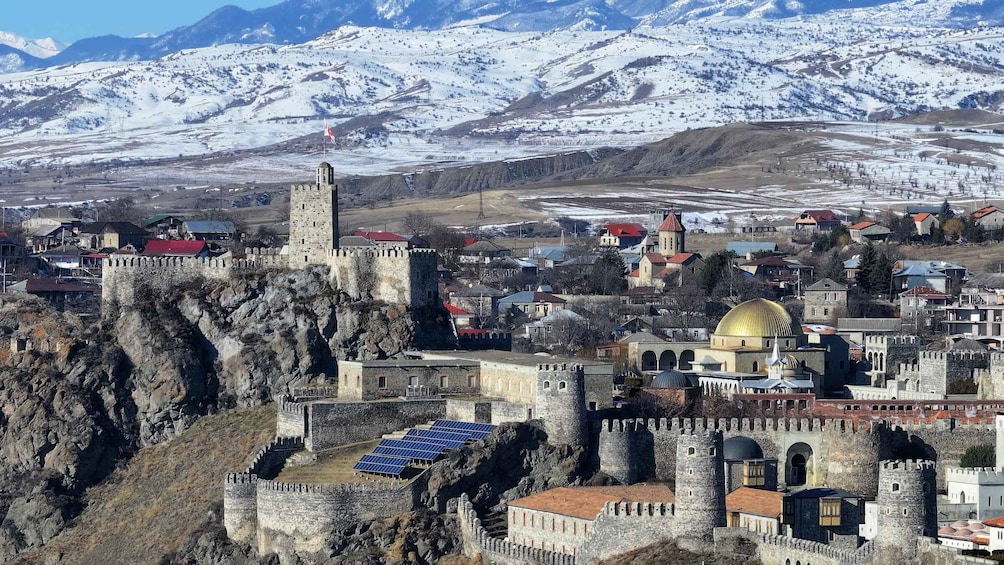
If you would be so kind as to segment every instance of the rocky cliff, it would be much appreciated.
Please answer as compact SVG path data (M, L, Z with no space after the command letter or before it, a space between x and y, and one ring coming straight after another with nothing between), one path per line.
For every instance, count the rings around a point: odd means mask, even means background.
M5 463L0 469L0 560L4 561L25 550L46 543L80 512L84 489L101 481L140 447L170 440L207 413L268 403L279 393L335 374L335 358L358 359L387 358L411 347L442 345L450 339L445 314L438 311L416 313L395 305L358 302L332 288L323 270L311 269L295 272L263 272L228 281L205 282L177 289L168 296L146 296L142 307L90 322L53 311L36 298L8 299L0 303L0 339L9 339L10 347L0 351L0 455ZM423 319L420 331L414 319Z

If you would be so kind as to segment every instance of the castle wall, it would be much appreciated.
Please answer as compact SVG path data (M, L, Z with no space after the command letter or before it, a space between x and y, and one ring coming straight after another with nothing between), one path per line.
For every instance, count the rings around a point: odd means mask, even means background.
M919 358L919 382L918 387L921 392L932 392L939 395L946 395L948 391L948 385L956 381L967 380L974 377L974 370L979 369L987 369L990 365L990 358L988 353L971 352L921 351Z
M339 398L354 400L369 400L397 396L406 396L409 386L419 386L433 394L476 394L480 391L479 382L480 365L474 362L443 361L440 365L424 361L411 362L403 361L339 361L338 366Z
M276 437L282 438L287 437L298 437L302 438L307 436L307 404L295 402L283 394L277 401L277 424Z
M140 256L104 259L102 270L102 299L103 307L114 305L129 307L135 304L137 298L144 300L151 298L147 296L137 297L137 290L144 287L155 293L164 293L180 285L194 281L200 278L222 280L239 273L287 267L287 257L275 254L249 255L245 258L144 257Z
M321 401L310 404L308 408L308 434L305 439L307 448L316 451L356 442L380 438L382 435L437 419L445 418L446 412L446 401L439 399L423 400L394 400L375 402L329 402Z
M810 563L816 565L863 565L870 562L872 558L872 552L869 545L854 551L835 548L816 542L783 536L776 536L764 535L753 539L758 545L757 555L763 565L792 565L799 563L806 565Z
M465 555L474 558L480 555L486 564L501 565L576 565L576 557L537 548L532 548L505 540L494 538L485 530L466 494L461 494L457 510L464 547Z
M583 367L579 365L559 364L543 364L538 367L537 376L537 417L543 420L549 443L579 446L585 445L587 440L585 410L586 412Z
M303 448L302 438L278 438L263 448L252 461L251 465L243 473L228 473L224 479L224 495L223 499L224 515L224 526L230 538L252 544L257 536L257 488L259 478L274 478L281 470L286 459L295 452Z
M534 405L522 403L516 403L504 401L493 401L491 404L491 423L497 425L508 422L524 422L530 419L535 418L537 414Z
M448 398L446 401L446 419L460 421L483 423L492 423L492 403L487 401L473 401L452 399Z
M895 376L900 363L911 362L917 359L920 351L920 342L917 336L899 335L895 336L869 335L865 337L865 354L872 366L872 372L880 373L884 375Z
M590 534L594 520L561 515L550 512L510 505L508 509L508 531L507 539L515 543L533 548L538 548L568 555L575 555L580 547Z
M879 478L879 487L876 498L878 511L877 530L874 542L879 550L900 552L907 557L915 557L917 550L916 541L919 536L937 537L937 510L935 478L935 468L932 462L924 460L893 460L882 462Z
M330 276L336 287L357 299L371 298L389 303L409 304L414 307L434 306L438 301L437 256L435 250L423 249L406 250L402 249L333 249L328 252L326 262L330 269Z
M273 481L259 481L257 494L258 546L261 555L274 552L280 555L280 559L294 552L308 554L322 550L327 535L340 524L392 516L411 511L413 507L413 494L409 488L393 483L342 485L317 485L282 483Z
M624 502L618 503L608 501L594 522L589 535L576 554L577 563L591 563L665 540L672 539L674 526L676 522L674 505L657 503Z

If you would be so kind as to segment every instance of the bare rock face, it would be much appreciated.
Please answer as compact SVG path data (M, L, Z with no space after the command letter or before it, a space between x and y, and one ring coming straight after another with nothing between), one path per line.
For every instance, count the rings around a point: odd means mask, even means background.
M168 296L146 296L139 308L118 312L112 317L87 324L70 314L57 313L33 297L0 300L0 462L0 562L47 542L80 513L83 491L106 477L116 465L128 459L139 447L170 440L201 416L230 408L259 405L323 375L336 375L336 358L361 359L387 358L412 347L418 332L427 340L448 339L449 332L443 312L414 313L401 306L356 301L332 288L324 269L308 269L296 272L263 272L227 281L213 281L177 289Z

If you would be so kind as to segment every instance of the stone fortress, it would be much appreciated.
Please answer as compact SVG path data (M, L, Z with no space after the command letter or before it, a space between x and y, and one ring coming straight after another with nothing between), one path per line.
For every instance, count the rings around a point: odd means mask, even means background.
M283 250L253 248L245 250L243 256L228 254L215 258L151 257L136 256L104 259L102 274L102 301L104 306L131 306L137 299L137 290L145 287L156 292L201 279L226 279L239 273L269 269L299 269L314 265L325 266L330 270L330 278L337 288L355 298L365 298L419 308L436 305L439 301L435 251L426 249L388 249L338 248L338 188L334 181L334 171L330 164L322 163L318 166L316 183L292 185L290 195L290 242Z
M283 563L322 549L326 535L341 523L394 516L421 506L459 513L466 553L499 564L583 564L667 539L691 549L731 551L740 538L756 547L756 556L767 565L905 562L920 557L931 563L966 562L936 542L934 494L944 480L946 464L957 461L967 446L992 442L993 424L947 422L931 424L917 420L868 421L768 419L744 420L641 419L612 406L611 366L600 363L576 364L502 352L415 352L398 361L340 363L337 384L299 389L277 400L277 438L259 452L245 470L223 476L225 524L229 537L256 545L261 553L276 552ZM493 537L483 527L466 494L450 500L422 500L429 487L429 468L401 481L362 480L351 484L304 484L279 481L280 472L322 450L377 439L400 430L443 418L473 423L529 422L545 431L549 443L585 447L593 467L626 485L648 479L674 483L675 501L607 503L584 535L579 551L573 555ZM290 244L282 250L249 249L242 255L209 259L132 257L105 260L102 298L106 306L128 306L149 292L204 279L224 279L243 272L325 266L335 287L351 296L420 308L437 304L436 257L432 250L338 249L338 196L331 165L320 164L315 183L291 187ZM769 483L793 488L823 486L845 489L875 500L880 517L874 540L855 547L839 546L782 535L764 535L726 526L724 441L741 437L757 444L764 458L775 461ZM728 343L714 344L707 354L731 353L729 366L751 364L771 345L810 367L821 363L819 350L803 343L783 308L771 308L771 322L762 332L763 320L753 320L760 307L742 309L729 319L734 332L719 332Z

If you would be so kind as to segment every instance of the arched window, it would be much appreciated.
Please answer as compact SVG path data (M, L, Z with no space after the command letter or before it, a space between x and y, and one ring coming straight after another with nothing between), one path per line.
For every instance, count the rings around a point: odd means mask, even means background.
M543 383L543 388L546 389L550 389L551 385L550 381L545 380Z
M752 372L756 372L759 370L759 366L757 361L754 361L752 364Z
M564 381L560 381L558 387L559 390L563 390L566 389L567 385L568 384Z
M688 455L693 455L696 453L696 449L693 447L689 447L688 450Z
M900 486L899 483L892 483L891 488L892 492L897 492L900 490Z

